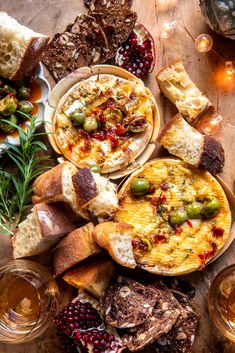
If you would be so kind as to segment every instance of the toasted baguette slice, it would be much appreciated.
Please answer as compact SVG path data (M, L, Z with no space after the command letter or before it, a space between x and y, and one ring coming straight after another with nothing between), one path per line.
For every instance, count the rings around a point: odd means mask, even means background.
M95 226L91 222L86 225L80 228L75 230L69 234L63 239L59 243L54 250L53 257L53 263L55 277L63 273L83 260L87 258L100 252L100 248L93 239L92 234Z
M117 185L113 183L108 179L104 177L97 173L92 173L97 186L99 192L98 196L91 200L92 201L88 204L88 208L98 219L99 223L104 222L112 218L115 214L118 209Z
M13 255L14 259L36 255L46 252L59 241L60 238L69 233L76 228L65 211L63 205L59 204L48 205L44 203L41 203L34 206L31 213L28 216L24 222L20 223L12 239L13 251Z
M14 19L4 12L0 12L0 76L6 77L13 80L21 79L37 65L40 59L41 55L49 40L49 37L39 33L37 33L30 29L20 24Z
M96 226L93 232L93 237L96 242L102 247L107 250L112 258L119 264L126 267L132 268L136 268L136 262L133 255L132 242L132 238L134 230L134 227L128 224L124 223L109 222L105 222Z
M109 259L102 257L95 258L89 259L85 262L79 265L74 269L68 272L63 278L67 283L85 291L97 299L100 299L104 293L110 282L115 270L115 265L113 261Z
M75 215L82 217L86 219L90 219L89 218L87 211L79 206L76 193L72 179L73 175L77 173L77 168L72 163L68 162L63 163L58 165L50 170L46 172L41 175L34 181L33 188L34 195L32 199L34 204L42 202L51 203L61 201L69 204Z
M159 87L162 92L171 102L175 104L177 108L182 115L189 123L193 125L199 117L210 110L212 113L214 109L212 104L207 97L203 95L196 85L193 83L185 69L182 60L179 60L169 65L164 68L157 74L156 78L158 82Z
M159 144L163 146L172 154L180 158L190 164L213 173L219 173L222 171L224 164L224 151L220 143L215 139L211 137L203 135L187 123L181 115L179 114L172 118L164 128L159 136L158 140Z

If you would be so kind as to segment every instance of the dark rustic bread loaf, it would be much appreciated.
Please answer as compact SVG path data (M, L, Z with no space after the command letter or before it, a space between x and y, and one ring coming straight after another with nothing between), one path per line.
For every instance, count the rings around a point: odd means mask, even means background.
M195 334L198 324L200 318L200 314L194 304L192 300L186 295L178 291L172 291L172 293L184 309L186 315L179 317L176 324L169 333L160 337L155 343L155 351L158 353L193 353L193 345Z
M48 69L51 73L56 81L58 81L73 71L81 67L88 65L88 48L84 39L81 35L76 34L65 31L65 32L56 34L47 47L42 56L42 62L46 65Z
M123 336L123 341L129 350L134 352L142 349L158 339L161 336L168 333L172 328L175 324L178 318L182 313L184 309L182 307L170 291L163 283L159 283L155 289L157 299L157 303L150 317L142 324L133 328L125 330L125 334Z
M89 8L89 14L96 18L97 22L101 25L108 39L109 47L108 57L111 58L115 56L118 46L126 40L129 36L131 32L134 28L137 18L137 13L130 11L133 0L93 0L85 3Z
M65 31L76 34L83 36L87 46L88 50L88 65L93 65L105 62L107 57L108 47L108 41L106 36L100 25L99 25L94 17L85 14L81 14L75 19L74 23L68 25Z
M155 304L157 300L157 295L156 290L152 288L141 284L129 278L123 276L119 276L112 281L109 287L102 298L101 302L104 312L106 322L111 325L117 328L130 328L139 325L145 321L151 314L153 310Z

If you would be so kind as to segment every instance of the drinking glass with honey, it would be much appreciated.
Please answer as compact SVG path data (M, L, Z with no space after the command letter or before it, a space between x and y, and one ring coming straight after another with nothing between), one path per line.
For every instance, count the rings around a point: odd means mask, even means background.
M230 340L235 342L235 265L231 265L218 274L213 281L209 291L208 305L210 314L213 321L216 327Z
M6 343L21 343L32 340L44 332L48 327L57 305L58 293L58 288L56 283L47 269L37 263L25 260L15 260L0 269L0 341Z

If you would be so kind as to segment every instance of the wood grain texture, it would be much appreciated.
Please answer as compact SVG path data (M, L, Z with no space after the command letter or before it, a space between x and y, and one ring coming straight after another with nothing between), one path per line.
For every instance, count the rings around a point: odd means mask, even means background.
M184 25L194 38L201 33L209 33L213 36L216 50L228 60L235 60L234 41L225 39L212 33L207 26L200 12L198 0L175 0L177 6L173 7L166 12L162 12L157 0L134 0L134 8L138 13L140 22L144 24L153 36L156 44L157 60L154 72L148 78L146 82L156 98L158 103L163 124L176 113L175 107L165 98L160 93L154 75L165 65L178 58L182 57L189 74L202 91L206 93L210 99L219 110L226 122L218 135L224 146L226 154L226 163L223 175L221 175L231 188L233 188L235 169L234 159L235 149L235 108L235 92L223 90L215 84L215 76L210 69L217 69L219 63L218 58L212 55L199 54L195 49L193 40L181 29ZM52 36L55 32L60 31L81 12L85 10L82 0L17 0L5 1L1 0L1 10L6 11L22 23L35 30ZM235 353L235 345L224 338L211 322L207 309L207 296L210 283L219 271L234 262L235 244L233 243L227 251L214 263L208 266L205 271L185 276L196 286L196 300L201 309L202 316L195 343L195 353ZM59 353L60 350L52 329L35 341L18 346L8 346L0 344L0 353ZM161 40L159 36L160 29L164 21L170 21L175 19L180 27L169 40ZM6 239L0 241L0 249L8 248L8 255L10 256L9 244L2 246L2 242L9 243ZM159 149L157 145L153 157L159 156ZM0 253L2 261L8 260L4 250L4 255ZM46 75L53 86L53 81L47 71ZM63 287L62 294L70 290ZM153 352L154 348L149 348L146 352Z

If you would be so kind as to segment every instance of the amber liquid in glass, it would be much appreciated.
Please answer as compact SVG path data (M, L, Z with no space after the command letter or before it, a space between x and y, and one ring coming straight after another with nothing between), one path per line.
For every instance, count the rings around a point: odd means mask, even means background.
M21 335L25 335L35 327L37 323L40 316L41 306L40 302L40 298L38 290L26 279L24 277L10 274L8 274L2 279L4 282L4 286L2 285L0 293L0 317L2 329L4 329L7 331L15 328L17 334Z

